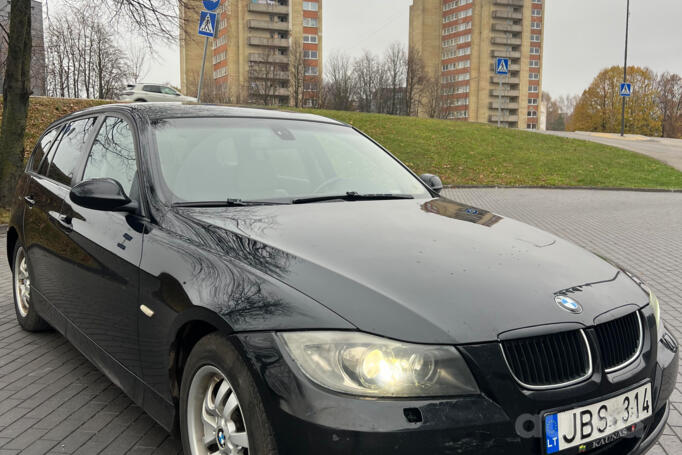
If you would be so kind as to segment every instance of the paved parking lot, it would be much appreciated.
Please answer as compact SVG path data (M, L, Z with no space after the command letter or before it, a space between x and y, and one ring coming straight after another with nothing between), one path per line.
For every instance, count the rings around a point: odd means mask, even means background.
M5 239L3 228L0 237L0 454L46 454L71 453L88 455L103 454L177 454L180 446L56 333L30 334L21 331L15 321L11 298L10 274L5 261ZM462 189L444 191L448 197L533 224L611 258L636 272L654 288L662 302L665 321L678 338L682 339L682 194L567 190ZM678 378L669 424L660 443L650 454L682 455L682 379Z

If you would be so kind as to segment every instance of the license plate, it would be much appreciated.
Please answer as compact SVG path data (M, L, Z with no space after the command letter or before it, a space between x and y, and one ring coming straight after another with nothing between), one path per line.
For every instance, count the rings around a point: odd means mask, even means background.
M545 415L545 446L547 454L551 454L578 446L580 453L600 446L601 442L614 440L621 437L637 423L651 416L651 387L649 383L636 389L612 398L593 404L557 413Z

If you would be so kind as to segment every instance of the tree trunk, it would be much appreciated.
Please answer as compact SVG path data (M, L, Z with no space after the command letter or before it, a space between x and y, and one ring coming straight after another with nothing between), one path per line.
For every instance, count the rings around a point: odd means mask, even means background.
M23 165L24 153L24 140L30 92L30 69L32 41L31 36L31 0L13 0L11 4L10 17L10 30L3 91L3 108L2 121L0 129L0 207L9 207L13 198L15 187Z

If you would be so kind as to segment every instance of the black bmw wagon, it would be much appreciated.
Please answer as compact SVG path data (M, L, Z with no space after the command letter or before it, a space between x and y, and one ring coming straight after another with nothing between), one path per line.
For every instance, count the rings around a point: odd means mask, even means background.
M349 125L314 115L249 109L148 103L103 106L78 112L53 123L40 139L18 184L7 238L17 320L29 332L54 327L167 430L179 432L186 455L363 454L641 454L654 444L665 426L678 370L678 343L665 327L655 295L632 273L548 233L486 211L440 197L441 181L433 175L417 176L374 141Z

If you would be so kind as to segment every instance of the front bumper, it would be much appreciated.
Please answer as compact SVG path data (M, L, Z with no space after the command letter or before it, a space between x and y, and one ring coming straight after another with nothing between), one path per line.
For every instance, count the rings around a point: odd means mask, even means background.
M444 399L418 400L383 400L351 397L326 390L310 382L278 347L273 333L250 333L236 336L245 356L252 366L282 453L364 454L534 454L544 454L541 423L543 411L568 406L577 406L585 402L599 401L601 397L631 388L648 381L652 383L653 413L633 435L586 453L595 454L633 455L643 453L656 442L664 427L669 413L668 399L674 388L678 369L678 354L659 341L644 350L641 359L626 369L611 375L598 372L587 382L563 389L544 391L526 391L514 382L502 360L497 342L460 348L479 383L481 395Z

